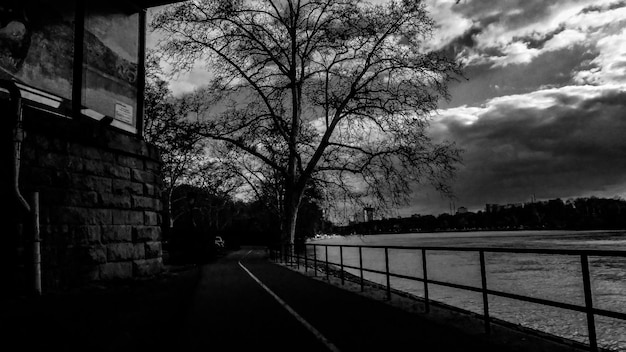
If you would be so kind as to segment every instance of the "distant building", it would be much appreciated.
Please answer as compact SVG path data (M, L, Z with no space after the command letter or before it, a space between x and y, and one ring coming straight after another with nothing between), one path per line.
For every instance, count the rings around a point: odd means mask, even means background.
M365 222L369 222L374 220L374 208L370 207L365 207L364 210L364 218Z
M361 223L365 221L364 213L362 212L358 212L358 211L353 215L352 222L355 223Z
M497 204L486 204L485 208L485 212L488 213L494 213L498 211L500 206Z
M468 209L465 207L462 206L458 208L456 213L459 214L464 214L468 212Z

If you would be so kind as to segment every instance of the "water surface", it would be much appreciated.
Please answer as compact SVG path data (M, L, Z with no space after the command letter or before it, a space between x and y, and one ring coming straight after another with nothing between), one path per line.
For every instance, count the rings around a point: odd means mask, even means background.
M453 232L334 237L308 242L317 244L418 247L464 247L545 249L626 250L626 231L487 231L483 232ZM493 290L584 306L584 296L580 256L513 253L490 253L486 251L485 256L487 287ZM490 295L488 301L490 316L582 342L588 343L587 319L584 313L514 300ZM626 313L626 257L597 257L589 256L589 263L594 307ZM479 251L459 252L442 250L430 251L426 252L428 279L481 288ZM483 314L482 294L478 293L436 285L429 285L429 298L444 303L477 313ZM626 352L626 321L596 316L596 327L599 344L603 347ZM422 255L421 250L399 249L388 249L389 272L415 277L423 278ZM385 253L383 249L362 248L363 268L386 271ZM391 287L424 297L423 283L391 277ZM359 252L357 248L343 248L343 260L346 265L359 266ZM386 285L385 275L365 272L364 278ZM328 261L339 263L339 247L328 247ZM326 255L324 247L317 247L317 259L324 260ZM358 276L358 270L347 269Z

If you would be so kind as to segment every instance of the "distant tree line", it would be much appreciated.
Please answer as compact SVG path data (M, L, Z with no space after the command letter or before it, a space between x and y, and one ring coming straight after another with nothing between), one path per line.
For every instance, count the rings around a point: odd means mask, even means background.
M451 214L445 213L437 216L431 215L416 215L405 218L391 218L351 224L347 226L334 228L335 232L343 235L352 234L406 233L415 232L458 231L493 230L567 230L614 229L626 229L626 201L620 198L604 198L590 197L571 199L564 201L560 199L512 205L488 205L484 211Z

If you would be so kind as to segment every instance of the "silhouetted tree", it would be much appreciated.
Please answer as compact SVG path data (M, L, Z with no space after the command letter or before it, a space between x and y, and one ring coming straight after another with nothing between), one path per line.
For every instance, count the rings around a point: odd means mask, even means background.
M447 97L446 83L460 73L460 64L440 53L430 52L424 42L435 26L421 1L393 0L377 5L361 0L197 0L169 6L154 18L153 25L164 37L160 50L176 70L187 70L203 59L213 76L204 91L217 106L207 120L201 134L246 154L251 171L260 177L268 169L279 175L282 206L281 227L283 243L294 243L297 216L307 188L316 181L332 194L343 192L394 203L405 201L413 183L431 182L441 191L447 191L447 181L454 171L460 153L450 144L433 143L426 135L428 117L442 97Z

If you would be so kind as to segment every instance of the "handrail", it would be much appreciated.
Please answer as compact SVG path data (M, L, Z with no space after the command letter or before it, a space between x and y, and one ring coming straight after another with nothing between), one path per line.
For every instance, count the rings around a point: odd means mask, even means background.
M489 315L489 305L488 296L491 295L579 312L586 313L589 338L589 351L598 352L595 316L603 316L626 321L626 313L597 308L593 307L593 303L588 258L593 256L608 257L626 257L626 250L560 249L540 249L493 247L457 247L435 246L389 246L377 245L369 246L308 243L304 245L305 252L303 257L293 251L289 251L289 261L293 262L294 257L298 266L303 258L305 262L305 270L308 270L309 261L313 259L314 276L317 276L318 260L324 263L327 279L330 274L329 265L336 266L340 271L341 283L344 284L344 272L346 268L359 271L361 292L364 288L363 272L385 275L387 299L391 299L391 292L390 277L405 279L424 283L424 300L425 312L429 311L430 300L428 294L428 285L431 284L475 292L482 293L484 329L487 334L491 329L491 319ZM536 254L567 255L580 257L585 305L580 305L561 302L490 289L487 285L484 253L513 253ZM481 277L481 286L477 287L443 281L428 279L426 255L428 251L478 252ZM389 249L412 250L422 252L423 278L390 272L389 263ZM363 267L362 252L363 248L370 249L383 249L385 253L385 270L372 269ZM344 263L343 248L358 248L359 266L351 265ZM339 263L328 261L328 247L339 247ZM317 247L325 247L324 259L318 258ZM307 248L312 247L313 258L309 258Z
M575 255L586 254L590 256L609 256L626 257L626 250L608 250L564 249L539 249L521 248L499 247L459 247L437 246L395 246L373 245L369 246L353 245L339 245L323 244L309 243L305 246L324 246L337 247L341 246L345 248L356 248L360 247L364 248L395 249L419 250L446 251L476 252L481 250L485 252L502 253L516 253L539 254Z

